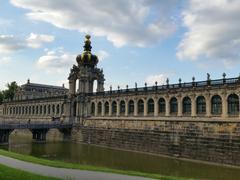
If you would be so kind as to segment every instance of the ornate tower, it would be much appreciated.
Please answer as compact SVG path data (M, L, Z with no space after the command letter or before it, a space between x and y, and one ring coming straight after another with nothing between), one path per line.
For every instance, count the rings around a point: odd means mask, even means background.
M70 112L66 112L66 116L71 120L72 119L74 120L83 118L89 114L88 109L89 103L88 105L87 95L93 93L93 86L95 79L97 82L97 92L101 92L104 91L104 81L105 81L104 77L103 70L97 68L98 61L98 57L95 55L91 53L92 45L91 47L90 35L86 35L85 38L84 51L76 57L77 65L73 65L73 67L72 67L68 78L69 82L69 89L68 104L66 108ZM76 87L76 83L78 80L78 87Z

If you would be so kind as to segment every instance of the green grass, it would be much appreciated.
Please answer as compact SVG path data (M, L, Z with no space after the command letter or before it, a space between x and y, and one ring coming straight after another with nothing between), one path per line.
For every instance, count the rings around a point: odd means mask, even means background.
M38 175L24 171L13 168L8 167L4 165L1 165L0 163L0 179L9 180L25 180L23 179L32 180L57 180L57 178L48 177L44 176Z
M146 173L134 171L122 170L112 169L104 167L98 167L87 165L76 164L63 162L64 161L49 160L35 157L27 155L20 154L0 149L0 154L6 156L14 158L20 160L34 163L49 166L63 168L76 169L94 171L105 172L110 173L114 173L128 175L146 177L155 179L166 180L186 180L186 178L176 177L168 176L164 176L157 174Z

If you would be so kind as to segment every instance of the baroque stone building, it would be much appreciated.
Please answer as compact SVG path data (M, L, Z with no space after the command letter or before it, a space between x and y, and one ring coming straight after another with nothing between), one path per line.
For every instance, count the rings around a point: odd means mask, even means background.
M209 73L205 81L195 81L194 76L191 83L182 83L180 78L178 84L170 84L168 79L165 85L158 86L157 81L154 86L136 87L123 89L104 91L104 77L103 70L97 67L98 61L97 56L91 53L91 43L90 38L87 34L83 53L76 57L77 64L72 67L68 78L69 82L69 91L64 88L49 87L44 85L40 86L29 82L21 88L21 91L17 93L13 101L4 102L2 106L2 118L5 119L40 120L50 121L54 118L59 118L63 121L67 121L74 122L78 127L72 128L72 140L79 141L107 146L169 155L174 156L229 164L240 165L240 119L239 115L240 77L232 78L227 78L225 73L221 79L211 80ZM93 93L93 87L94 81L97 81L97 91ZM33 86L39 88L34 90Z

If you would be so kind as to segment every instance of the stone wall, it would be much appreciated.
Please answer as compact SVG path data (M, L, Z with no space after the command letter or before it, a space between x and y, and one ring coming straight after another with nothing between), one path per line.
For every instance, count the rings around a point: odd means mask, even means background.
M88 143L111 147L137 151L147 152L197 160L201 160L226 164L240 165L240 122L234 121L222 121L214 120L202 121L191 120L193 121L169 120L129 120L117 119L113 120L107 119L98 119L94 120L85 120L85 126L81 128L74 128L72 132L72 139L75 141L81 141Z

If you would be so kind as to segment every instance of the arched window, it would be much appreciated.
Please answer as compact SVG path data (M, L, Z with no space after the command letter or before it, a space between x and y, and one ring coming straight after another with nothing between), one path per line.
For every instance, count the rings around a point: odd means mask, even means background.
M133 115L134 113L134 101L132 100L131 99L128 103L128 107L129 105L128 110L129 112L128 113L129 115Z
M101 116L102 112L102 103L100 102L98 102L97 108L97 112L98 116Z
M38 115L39 111L37 110L39 110L37 105L36 107L36 115Z
M43 110L44 115L48 114L47 113L47 106L46 105L42 106L44 107Z
M164 100L164 98L160 98L158 102L159 110L160 115L161 114L165 114L166 110L165 98Z
M222 112L222 100L220 96L218 95L214 95L211 100L211 108L212 114L216 114L215 115L223 113Z
M55 114L55 105L53 103L52 108L52 114Z
M95 104L96 103L92 102L91 107L91 113L93 117L95 114Z
M154 100L153 99L149 99L147 103L148 110L148 114L153 114L154 112Z
M176 98L174 97L172 97L170 101L170 113L173 114L177 114L178 110L178 103Z
M233 115L238 115L239 113L239 99L238 95L234 94L230 94L232 95L229 95L227 101L228 99L228 114Z
M23 116L25 112L24 110L24 106L22 106L22 111L21 109Z
M61 114L65 113L64 112L64 104L62 104L61 107Z
M120 114L123 115L125 114L125 101L121 100L123 101L120 101Z
M141 98L138 102L138 115L140 115L144 113L144 102Z
M28 107L26 105L25 109L25 113L27 116L28 112Z
M32 112L32 106L29 106L29 113L31 116Z
M184 97L182 103L183 108L182 111L183 109L183 114L191 114L191 99L188 97Z
M112 104L112 115L116 115L117 109L117 105L116 101L113 101Z
M206 101L204 97L205 96L198 96L196 102L197 114L205 114L206 112Z
M34 116L35 112L35 106L33 106L32 109L32 113Z
M52 106L48 105L48 115L52 114L51 113L51 107Z
M58 115L60 112L60 108L59 103L56 108L57 109L56 112Z
M104 105L105 109L105 110L104 114L105 112L105 116L108 115L109 115L109 102L107 100Z

